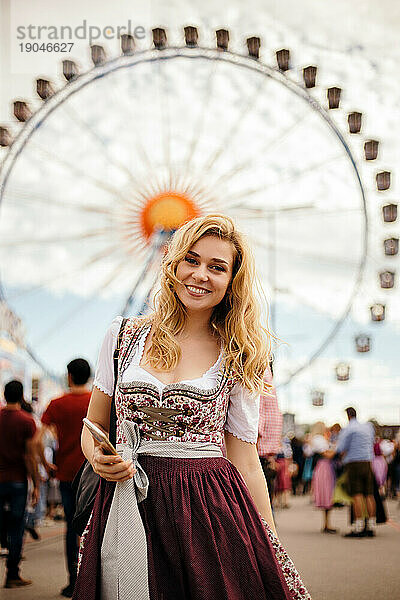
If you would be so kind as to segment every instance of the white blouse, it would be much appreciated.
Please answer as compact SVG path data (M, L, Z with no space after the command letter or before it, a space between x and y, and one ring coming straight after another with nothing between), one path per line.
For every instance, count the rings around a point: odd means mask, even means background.
M252 395L242 384L235 384L231 392L224 429L245 442L256 444L258 435L259 405L260 401L259 395ZM113 356L117 341L118 334L122 320L120 316L114 319L106 334L100 351L94 379L94 386L112 398L114 386L114 375ZM143 353L146 339L149 332L144 331L140 337L131 361L122 375L122 382L138 380L155 385L161 393L166 384L141 367L140 363ZM199 378L179 382L192 385L200 389L209 389L215 387L223 354L221 350L220 355L215 363Z

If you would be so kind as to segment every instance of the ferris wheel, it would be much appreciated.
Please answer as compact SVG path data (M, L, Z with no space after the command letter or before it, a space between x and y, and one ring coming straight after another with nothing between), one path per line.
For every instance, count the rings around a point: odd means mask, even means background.
M334 337L349 312L362 279L368 248L368 224L365 187L353 139L361 130L362 114L354 111L348 114L348 131L344 131L333 114L340 109L341 88L318 89L317 66L309 65L299 72L291 70L289 50L283 49L276 53L277 65L266 65L260 58L260 37L248 38L246 53L230 52L228 30L217 30L215 48L201 47L196 27L185 27L182 46L168 46L165 29L153 29L153 48L137 51L132 35L121 36L121 55L109 61L102 46L91 46L92 69L81 74L73 60L63 60L63 75L67 83L59 88L47 80L37 79L37 93L43 103L37 108L21 100L14 102L14 116L23 125L14 139L6 127L0 127L0 144L5 151L0 176L0 260L2 297L25 322L32 351L53 369L77 352L94 358L106 325L116 314L135 314L141 310L155 286L164 240L185 221L201 214L221 212L233 217L252 242L262 286L269 303L270 324L279 337L291 345L294 358L281 372L277 369L278 383L285 384L313 362ZM363 160L375 160L378 152L377 140L365 140ZM379 172L376 179L379 191L390 188L390 172ZM381 273L383 287L393 287L394 272ZM385 206L384 218L395 220L396 205ZM391 253L397 253L396 240L391 239Z

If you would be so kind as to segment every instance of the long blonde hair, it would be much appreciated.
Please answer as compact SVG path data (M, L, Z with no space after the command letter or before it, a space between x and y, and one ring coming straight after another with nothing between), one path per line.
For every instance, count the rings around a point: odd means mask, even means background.
M187 316L185 308L175 292L175 286L180 283L176 276L177 266L185 257L190 248L203 236L215 236L232 244L234 251L234 261L231 281L224 298L214 309L210 321L211 328L223 343L227 368L232 370L237 379L254 394L264 390L263 376L268 365L271 349L271 333L260 324L260 307L255 295L256 278L253 256L242 234L236 230L234 223L230 217L215 214L196 218L183 225L172 237L162 263L161 280L161 287L155 299L155 311L151 318L154 329L151 345L145 356L154 369L169 371L175 368L180 358L181 350L175 336L183 330Z

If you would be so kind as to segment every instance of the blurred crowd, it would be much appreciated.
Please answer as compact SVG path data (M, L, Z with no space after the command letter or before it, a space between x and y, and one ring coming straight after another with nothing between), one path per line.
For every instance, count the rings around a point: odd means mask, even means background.
M330 445L334 445L337 439L335 433L341 429L340 424L335 424L329 427L318 421L313 427L312 431L301 437L291 436L282 436L280 442L280 449L274 454L270 454L268 458L268 479L270 495L274 508L289 508L289 495L304 495L310 493L314 470L322 454L318 450L318 441L317 435L323 435ZM400 433L393 439L383 439L376 435L373 448L374 452L372 468L382 497L387 498L400 499ZM336 476L339 477L343 471L343 466L337 457L332 460ZM324 434L317 434L313 432L323 430Z
M22 587L32 582L21 577L19 568L25 532L37 541L44 527L52 525L58 520L66 520L65 551L68 583L59 593L71 598L75 582L79 540L71 525L76 503L71 481L83 462L80 440L82 419L86 414L90 397L88 386L91 374L90 365L83 359L76 359L67 366L69 391L51 402L42 414L36 414L31 403L25 402L22 384L18 381L10 381L4 388L5 405L0 411L0 530L1 556L7 559L5 587ZM400 499L400 431L394 439L381 439L372 423L359 423L354 407L347 408L348 425L342 428L338 423L328 427L322 422L314 423L304 436L282 435L282 417L270 374L265 378L269 392L261 397L257 449L266 479L273 511L289 509L292 496L307 495L322 514L322 533L337 534L331 522L332 509L348 507L351 528L344 537L375 537L375 525L386 521L385 498Z
M51 525L58 520L66 520L65 552L68 581L60 592L63 597L72 597L76 577L79 539L71 524L75 511L75 493L72 486L72 482L84 459L80 444L82 420L86 415L90 398L88 384L91 374L90 364L85 360L78 357L67 365L68 392L57 398L53 399L42 414L36 414L33 404L25 402L22 382L14 380L7 383L4 390L5 405L0 411L0 530L1 554L6 560L5 588L20 588L33 583L20 575L20 563L25 531L35 540L40 539L39 528Z
M338 422L328 427L321 421L312 425L307 433L302 436L280 434L282 418L274 390L261 399L258 450L268 487L273 511L290 508L290 496L309 495L316 508L321 509L323 516L321 533L336 534L337 530L331 525L331 509L348 507L351 529L343 537L375 537L375 524L384 523L387 519L385 504L387 498L400 500L400 429L393 439L380 438L378 427L373 422L359 423L354 407L347 408L348 426L343 428Z

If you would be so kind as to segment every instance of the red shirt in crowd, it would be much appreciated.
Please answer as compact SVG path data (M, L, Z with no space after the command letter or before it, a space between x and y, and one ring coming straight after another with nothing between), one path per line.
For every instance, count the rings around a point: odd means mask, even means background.
M0 410L0 482L24 482L27 478L27 472L25 462L26 442L30 440L34 435L36 430L36 426L33 418L23 410L4 408Z
M58 449L56 455L56 464L58 468L56 474L57 479L61 481L72 481L76 473L79 469L84 459L81 449L80 439L82 427L82 419L86 416L90 398L90 392L82 393L70 393L62 396L51 401L44 413L41 420L47 426L55 425L57 431L58 445Z

